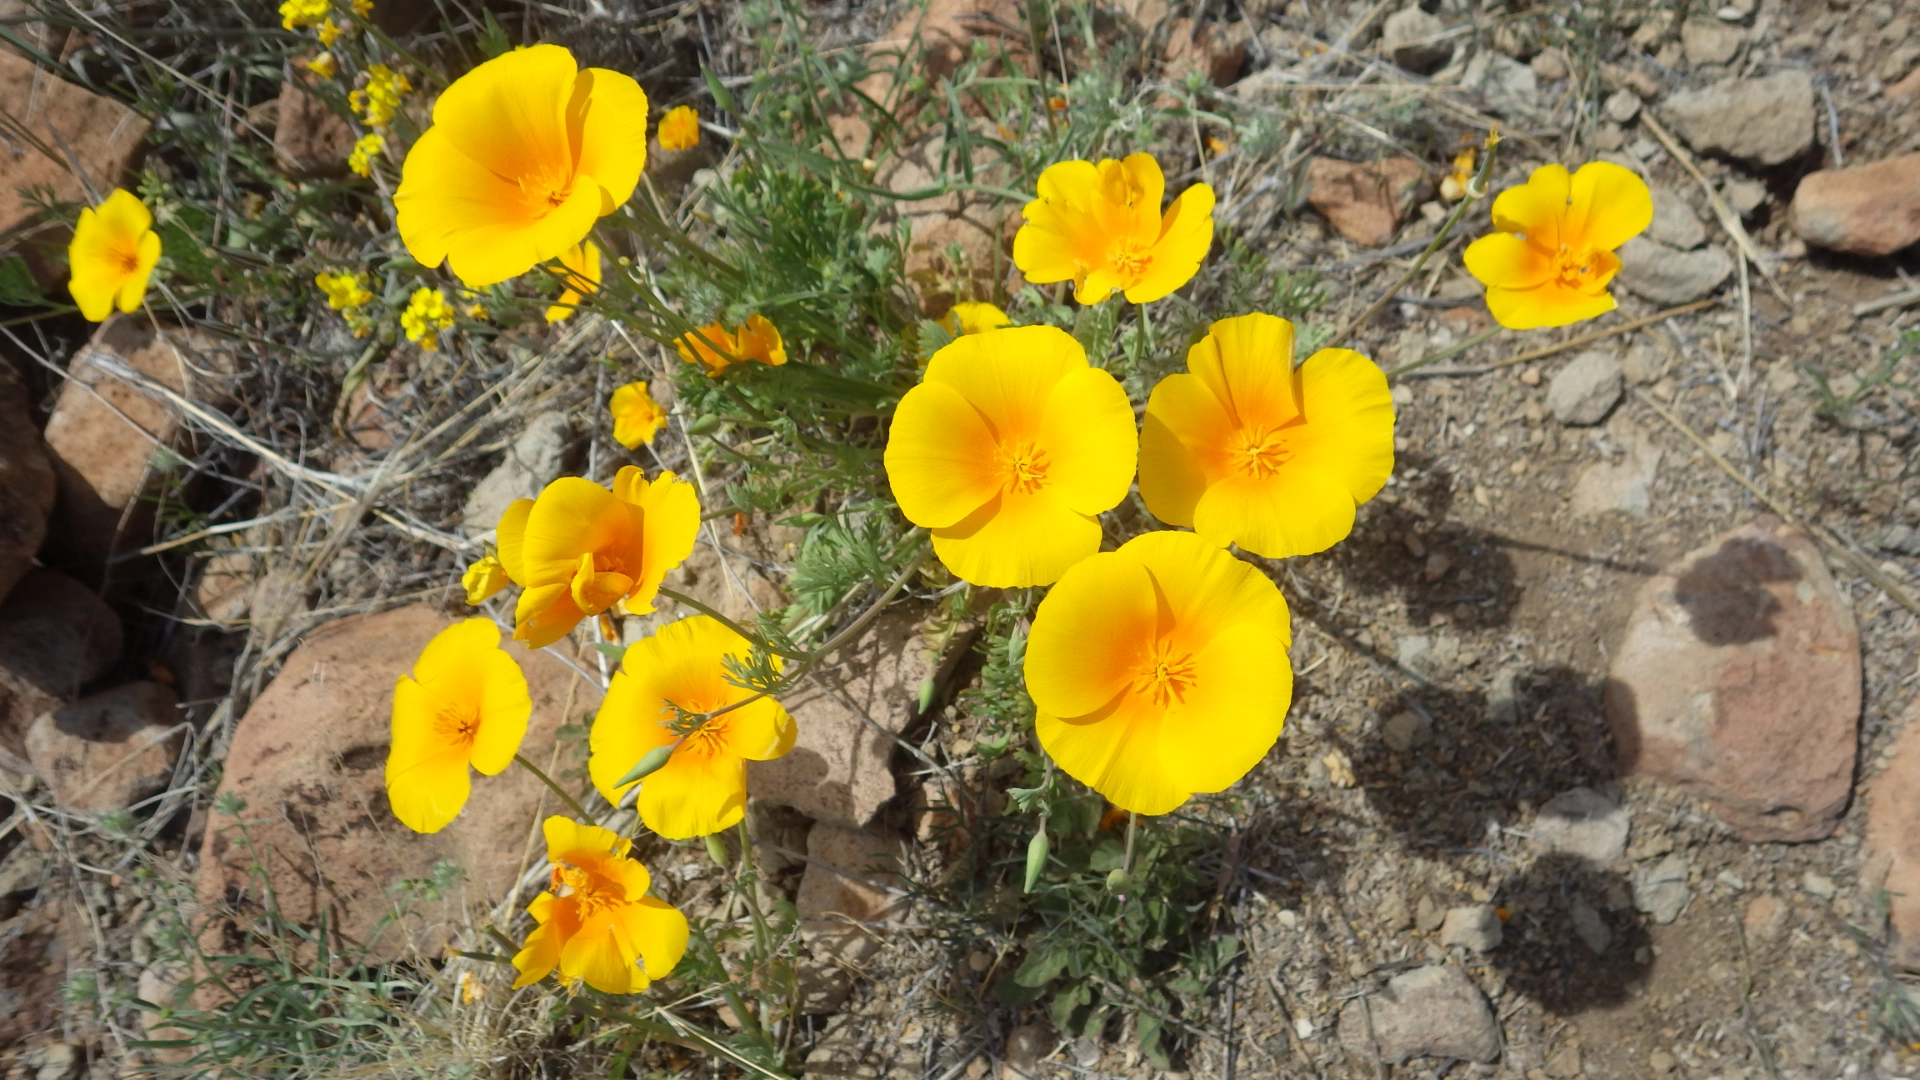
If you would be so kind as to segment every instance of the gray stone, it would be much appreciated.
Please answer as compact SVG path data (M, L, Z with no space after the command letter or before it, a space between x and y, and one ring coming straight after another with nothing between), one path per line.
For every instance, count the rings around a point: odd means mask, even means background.
M1664 110L1675 133L1696 151L1725 156L1764 167L1778 166L1802 156L1813 144L1816 120L1815 97L1810 75L1802 69L1789 69L1763 78L1726 80L1706 88L1678 93L1668 100Z
M1570 915L1576 935L1596 956L1605 955L1612 943L1612 932L1598 911L1582 897L1575 896L1570 903Z
M464 505L462 520L468 535L490 534L509 505L519 499L536 497L543 488L561 475L569 432L565 414L555 411L540 414L531 419L499 465L476 485Z
M1810 894L1824 900L1832 900L1837 892L1837 886L1830 877L1810 870L1803 873L1802 886Z
M1649 915L1658 923L1663 925L1672 923L1686 906L1690 898L1688 880L1690 867L1685 856L1674 852L1655 865L1635 872L1633 879L1633 898L1636 909Z
M1497 51L1482 49L1468 63L1460 82L1461 90L1480 95L1488 111L1505 115L1533 112L1537 108L1539 93L1538 79L1531 67Z
M1381 42L1383 51L1401 68L1423 74L1429 73L1443 66L1452 55L1452 45L1447 41L1426 41L1446 31L1443 21L1414 4L1389 16L1382 26Z
M1391 750L1400 753L1404 753L1428 741L1431 734L1431 724L1427 719L1412 712L1402 712L1388 719L1383 726L1383 739Z
M1638 517L1650 513L1653 487L1663 452L1645 433L1617 416L1609 426L1616 445L1624 444L1625 453L1617 460L1600 461L1587 466L1577 478L1571 495L1572 509L1577 516L1595 516L1611 511L1623 511Z
M1629 291L1655 303L1674 305L1688 303L1709 295L1734 273L1735 266L1731 258L1717 246L1706 246L1694 251L1679 251L1644 237L1634 237L1615 252L1623 262L1618 281Z
M1446 912L1434 900L1431 896L1422 896L1416 905L1415 924L1421 933L1432 933L1438 931L1444 923Z
M1652 239L1677 250L1690 250L1703 244L1707 237L1706 229L1692 207L1672 189L1660 186L1651 188L1654 211L1652 221L1645 235Z
M1603 794L1584 787L1576 787L1555 797L1542 806L1531 829L1532 841L1541 849L1575 855L1602 866L1615 862L1624 856L1630 833L1630 815L1628 810Z
M1462 946L1476 953L1486 953L1499 946L1504 938L1503 925L1492 905L1473 905L1454 908L1447 912L1439 933L1440 943L1444 946Z
M1396 647L1396 659L1402 668L1427 674L1442 675L1450 671L1459 660L1459 639L1450 635L1413 634L1399 637Z
M1737 55L1747 36L1742 28L1724 23L1690 20L1682 26L1682 41L1685 58L1690 65L1723 65L1732 61Z
M1607 117L1619 125L1631 122L1638 114L1642 106L1642 102L1639 96L1629 89L1622 88L1611 94L1604 103L1604 110Z
M1547 395L1547 405L1557 420L1566 425L1588 426L1600 423L1618 402L1623 391L1624 379L1620 364L1608 351L1590 350L1577 356L1552 378Z
M1491 682L1483 721L1489 724L1512 725L1519 720L1519 706L1518 679L1525 669L1517 665L1509 665L1496 672Z
M1361 1058L1395 1065L1423 1056L1491 1063L1501 1055L1501 1031L1483 995L1463 971L1451 966L1433 965L1408 971L1393 978L1379 995L1351 1000L1339 1013L1339 1038L1346 1050Z
M1768 197L1768 190L1763 183L1753 180L1730 180L1723 185L1722 192L1723 197L1730 207L1744 217L1752 214L1764 204Z
M1885 527L1873 540L1875 546L1887 551L1912 557L1920 557L1920 531L1904 524L1894 523Z

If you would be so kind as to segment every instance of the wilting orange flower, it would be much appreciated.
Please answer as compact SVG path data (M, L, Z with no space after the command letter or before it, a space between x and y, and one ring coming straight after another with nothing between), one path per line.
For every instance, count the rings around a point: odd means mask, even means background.
M700 506L692 485L665 471L649 484L640 468L626 465L616 474L611 490L580 477L563 477L548 485L537 499L516 500L503 514L497 529L499 558L511 580L524 590L517 604L515 638L537 649L559 640L583 619L600 614L620 601L633 614L649 614L665 573L678 565L692 552L700 520Z
M1526 184L1503 191L1494 201L1491 212L1496 231L1473 242L1463 255L1467 269L1487 287L1488 310L1501 325L1511 329L1558 327L1613 311L1617 304L1607 287L1622 265L1613 251L1652 224L1653 205L1647 184L1630 170L1608 162L1590 162L1570 176L1565 166L1550 163L1535 170Z
M551 324L572 315L584 297L597 291L602 280L601 252L591 240L583 240L580 244L562 253L558 259L565 271L563 294L545 312L546 321Z
M939 324L953 334L975 334L1011 325L1011 318L1001 309L989 302L956 302Z
M647 382L637 381L618 387L610 397L609 410L614 421L614 439L630 450L644 443L650 444L666 419L666 411L649 395Z
M1280 558L1323 551L1351 533L1356 509L1382 489L1393 467L1394 410L1385 376L1370 360L1348 349L1322 349L1297 368L1293 367L1293 325L1272 315L1254 314L1217 321L1188 353L1188 372L1166 376L1151 392L1142 429L1139 490L1149 511L1169 525L1188 526L1216 545L1235 544L1258 555Z
M701 363L706 367L709 377L716 376L738 361L749 361L775 366L786 364L788 358L779 330L762 315L754 314L737 330L729 333L718 323L705 326L676 340L675 347L682 359L690 363Z
M957 577L984 587L1047 585L1099 547L1102 531L1096 516L1121 502L1132 480L1138 444L1132 409L1120 384L1106 371L1091 367L1079 342L1059 328L1033 325L961 336L932 355L921 383L904 395L896 410L884 458L891 489L906 519L931 530L934 552Z
M468 606L477 606L506 587L511 581L497 555L490 553L466 567L462 577L462 582Z
M1473 147L1468 147L1459 152L1454 159L1451 171L1441 182L1439 192L1442 198L1449 202L1456 202L1467 195L1469 184L1475 175L1476 151Z
M439 832L460 813L470 793L469 766L485 775L497 775L512 761L524 736L532 708L526 680L518 664L499 647L500 632L490 620L477 618L459 622L439 632L419 655L411 677L403 676L396 682L392 711L392 742L384 777L394 816L417 833Z
M399 233L412 257L429 268L445 261L465 285L476 289L511 278L581 243L596 220L629 200L646 161L647 98L636 82L626 75L600 68L580 69L566 48L544 44L505 53L476 67L449 86L434 106L433 124L410 149L394 199Z
M99 207L81 209L69 247L70 278L69 291L86 320L103 322L116 306L124 313L137 312L143 302L151 275L163 251L160 237L152 228L152 215L142 201L128 191L116 188Z
M772 697L763 697L692 726L675 713L709 713L755 696L754 692L728 682L723 660L748 660L752 643L710 616L694 615L671 624L629 648L597 714L590 735L589 773L598 791L616 805L632 785L615 786L645 755L659 747L673 747L665 764L641 780L635 808L648 828L670 840L716 833L741 821L747 796L745 761L778 759L792 748L796 732L792 717Z
M700 136L699 118L696 110L686 104L670 109L660 122L657 135L661 148L672 151L690 149L698 144Z
M1122 808L1145 814L1167 814L1195 793L1223 791L1264 758L1280 734L1291 698L1290 623L1286 604L1275 584L1252 567L1192 533L1164 531L1141 535L1112 552L1094 554L1068 570L1040 604L1033 621L1024 662L1025 681L1036 707L1035 729L1042 745L1059 767Z
M607 994L637 993L671 972L684 954L690 935L686 916L662 900L647 895L651 882L647 869L628 855L632 843L607 829L553 816L542 823L551 869L550 886L529 904L528 911L537 924L512 962L520 973L513 987L530 986L558 968L563 982L583 983Z
M1119 289L1131 303L1145 303L1165 297L1191 279L1212 244L1214 192L1206 183L1190 186L1162 213L1164 178L1157 160L1138 152L1120 161L1065 161L1049 166L1038 179L1037 197L1023 208L1025 222L1014 238L1013 261L1031 283L1073 280L1080 304L1099 304Z

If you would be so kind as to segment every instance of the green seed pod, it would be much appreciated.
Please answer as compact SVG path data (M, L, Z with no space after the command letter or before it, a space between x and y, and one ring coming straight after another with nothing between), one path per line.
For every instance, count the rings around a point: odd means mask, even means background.
M918 690L916 713L925 714L930 708L935 698L936 692L936 684L931 676L923 680Z
M1133 884L1130 873L1124 868L1117 868L1108 875L1106 887L1109 892L1122 895L1130 890Z
M1030 893L1040 877L1049 856L1050 848L1044 826L1038 830L1029 843L1026 862L1024 892Z
M720 418L713 414L706 414L696 418L688 425L687 430L689 434L702 434L712 430L721 424Z
M729 868L730 862L730 856L725 845L717 833L704 836L707 853L716 865L723 869Z
M656 747L641 758L639 762L616 782L615 787L622 787L642 779L664 766L670 758L675 744L667 744Z

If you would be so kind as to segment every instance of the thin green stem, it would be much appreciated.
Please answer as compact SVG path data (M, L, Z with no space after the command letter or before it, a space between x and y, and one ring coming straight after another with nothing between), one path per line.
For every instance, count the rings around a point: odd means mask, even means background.
M590 817L578 801L561 787L541 769L521 755L516 753L513 760L528 770L550 789L570 808L581 822L590 822Z

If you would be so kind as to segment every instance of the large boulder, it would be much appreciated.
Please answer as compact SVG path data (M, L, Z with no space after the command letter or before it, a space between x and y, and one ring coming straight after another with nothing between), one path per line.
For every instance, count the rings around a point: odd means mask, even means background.
M25 195L29 189L45 186L61 200L92 201L87 187L75 173L76 166L101 199L120 183L143 147L150 124L121 102L93 93L40 68L15 52L0 48L0 101L6 101L10 122L34 136L34 142L8 140L9 152L0 154L0 235L26 226L38 212Z
M1804 841L1829 836L1849 800L1862 695L1862 664L1857 627L1818 552L1803 534L1764 516L1684 556L1640 588L1622 643L1614 653L1603 700L1622 770L1675 784L1698 795L1745 840Z
M1885 768L1868 782L1865 865L1858 882L1870 901L1877 905L1884 896L1895 936L1893 955L1898 964L1920 972L1920 700L1909 711L1906 727L1893 746L1891 759Z
M1807 71L1791 69L1756 79L1728 79L1705 88L1677 93L1667 100L1663 112L1678 136L1696 151L1728 157L1759 167L1775 167L1803 156L1813 145L1816 119L1814 89Z
M27 389L10 364L0 360L0 602L4 600L15 584L28 572L45 537L56 491L55 475L29 407Z
M70 810L96 813L126 808L167 788L185 736L175 692L160 683L142 681L124 685L43 714L32 723L26 738L28 758L52 790L56 802Z
M1920 153L1912 153L1864 166L1812 172L1800 181L1790 208L1790 220L1796 232L1808 244L1857 255L1877 257L1889 255L1920 241Z
M205 946L225 950L272 895L284 919L310 927L324 919L340 940L368 947L377 960L438 953L455 927L466 925L469 906L492 906L506 897L524 866L539 866L536 825L545 815L567 811L536 777L516 765L495 777L473 775L473 793L459 818L436 835L413 834L391 814L384 787L393 687L449 618L432 606L418 605L331 622L310 633L243 716L235 731L215 805L231 795L245 802L237 818L215 813L202 844L197 893L201 911L210 916ZM600 689L557 655L509 646L527 676L534 712L520 753L555 775L557 729L598 706ZM437 895L406 896L394 889L401 881L429 879L438 861L449 860L464 873L464 885Z

